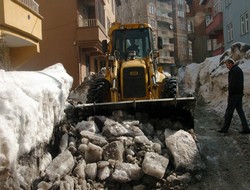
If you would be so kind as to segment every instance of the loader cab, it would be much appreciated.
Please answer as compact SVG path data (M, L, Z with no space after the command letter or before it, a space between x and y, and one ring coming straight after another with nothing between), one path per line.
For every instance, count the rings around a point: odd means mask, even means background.
M151 55L154 48L153 45L152 31L148 28L137 28L135 29L123 29L115 30L112 35L112 49L111 54L113 54L120 60L126 60L136 58L143 58L147 57Z

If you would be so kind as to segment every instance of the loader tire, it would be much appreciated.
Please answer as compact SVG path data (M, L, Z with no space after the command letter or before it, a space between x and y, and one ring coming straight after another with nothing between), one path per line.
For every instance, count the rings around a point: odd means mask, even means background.
M110 100L110 91L111 85L109 81L104 78L98 78L93 81L88 90L87 97L87 103L98 103L109 102Z
M162 98L173 98L177 97L177 93L178 89L177 82L176 78L170 77L172 78L165 78L163 81L163 87L162 94Z

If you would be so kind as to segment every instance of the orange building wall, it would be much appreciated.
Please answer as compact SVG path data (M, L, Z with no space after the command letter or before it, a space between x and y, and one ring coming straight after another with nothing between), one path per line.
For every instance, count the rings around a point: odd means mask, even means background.
M43 35L43 39L40 43L40 53L38 53L33 57L28 60L22 65L17 70L40 70L57 63L62 63L69 74L74 78L74 82L73 87L77 86L78 82L79 75L78 71L79 67L77 55L77 51L75 45L75 33L77 26L76 1L61 0L55 0L51 1L47 0L37 0L40 6L40 14L44 17L42 31Z

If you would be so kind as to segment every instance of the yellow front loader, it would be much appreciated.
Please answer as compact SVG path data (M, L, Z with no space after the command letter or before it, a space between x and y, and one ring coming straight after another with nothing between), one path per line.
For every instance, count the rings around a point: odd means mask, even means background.
M151 117L163 117L178 120L184 124L186 128L193 128L194 124L193 117L193 113L196 101L194 97L178 97L178 88L176 78L165 74L161 69L157 67L157 59L159 56L159 51L162 47L162 40L159 36L155 42L154 39L152 29L149 24L128 24L114 23L108 33L110 40L108 43L106 40L102 42L103 51L106 55L106 70L105 77L96 79L89 88L86 103L77 107L78 113L81 117L83 119L91 115L106 115L112 113L113 111L120 110L133 113L138 112L145 112L151 115ZM156 50L155 46L159 47Z

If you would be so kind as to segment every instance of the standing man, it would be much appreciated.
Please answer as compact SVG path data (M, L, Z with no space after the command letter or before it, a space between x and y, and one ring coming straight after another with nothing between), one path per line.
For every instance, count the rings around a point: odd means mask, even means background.
M240 131L240 133L245 134L249 134L250 130L242 107L242 101L244 86L244 76L242 70L236 65L234 60L230 58L225 61L226 67L230 70L228 74L228 102L224 118L224 123L223 127L217 132L224 133L228 133L228 132L233 115L235 109L236 109L241 121L242 127L242 131Z

